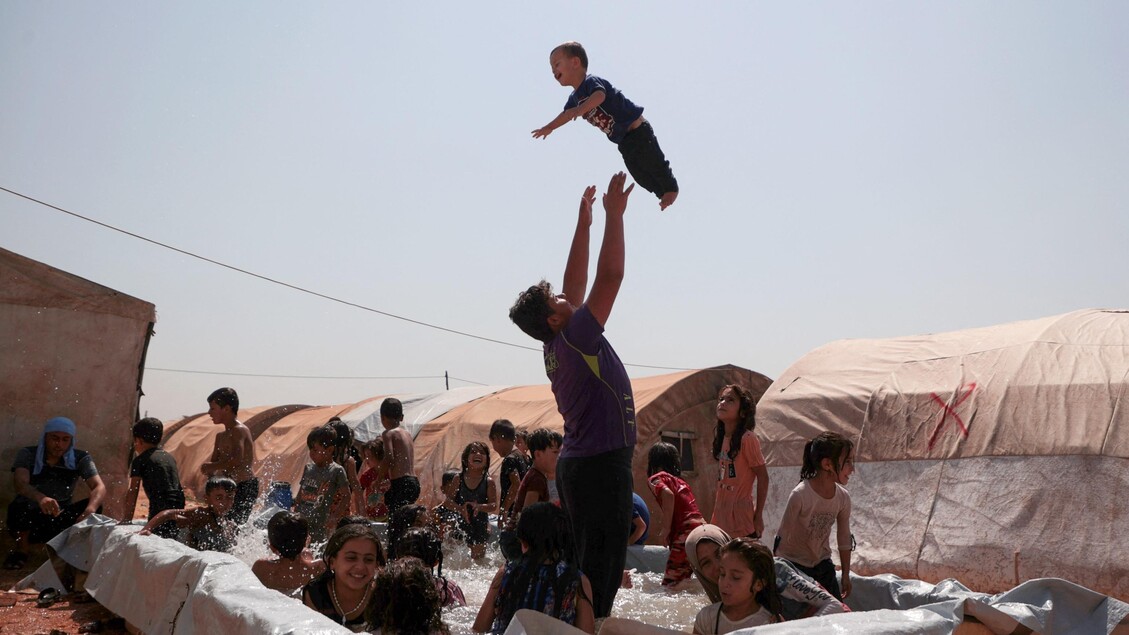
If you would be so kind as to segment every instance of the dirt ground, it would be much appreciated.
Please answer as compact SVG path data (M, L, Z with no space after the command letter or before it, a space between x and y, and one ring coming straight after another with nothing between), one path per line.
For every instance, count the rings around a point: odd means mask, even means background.
M37 605L38 591L7 592L18 581L31 573L46 560L46 553L41 551L24 567L18 571L0 570L0 635L57 635L64 633L70 635L85 632L95 632L114 635L127 633L123 622L107 609L83 594L68 594L47 608ZM82 630L94 628L96 622L98 630Z
M89 632L110 635L123 635L128 633L122 620L83 593L72 593L64 596L50 606L40 607L37 602L39 591L8 592L18 581L29 575L48 559L43 545L34 546L31 557L25 566L15 571L0 569L0 635L70 635ZM0 533L0 560L12 549L12 540L5 531Z

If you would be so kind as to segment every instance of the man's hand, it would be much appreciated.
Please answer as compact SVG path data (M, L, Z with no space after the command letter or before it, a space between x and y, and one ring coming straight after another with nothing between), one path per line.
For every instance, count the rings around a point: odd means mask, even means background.
M39 508L46 516L56 517L61 513L61 509L57 500L50 497L44 496L39 502Z
M583 193L579 211L579 221L581 225L590 226L592 222L592 206L595 199L596 187L593 185L587 187Z
M852 585L849 572L847 572L842 575L841 592L842 597L845 599L850 595L852 589Z
M634 182L624 190L624 185L626 181L626 174L622 171L615 174L610 180L607 192L603 195L602 199L603 207L608 214L612 214L623 215L626 209L629 196L634 187Z
M550 126L546 126L532 131L532 135L534 139L542 138L546 138L550 135L553 130Z

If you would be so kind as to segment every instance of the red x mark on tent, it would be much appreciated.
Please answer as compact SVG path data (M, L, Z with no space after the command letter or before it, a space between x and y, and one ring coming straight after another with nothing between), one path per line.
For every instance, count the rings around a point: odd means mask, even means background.
M928 449L932 450L942 429L943 429L947 420L950 416L955 419L960 428L963 437L967 438L968 434L968 429L964 421L955 411L973 392L977 384L974 382L969 384L966 392L960 393L965 387L962 381L956 392L959 396L955 402L951 406L946 403L935 393L931 393L931 399L937 403L942 409L942 416L940 421L931 435L928 445Z

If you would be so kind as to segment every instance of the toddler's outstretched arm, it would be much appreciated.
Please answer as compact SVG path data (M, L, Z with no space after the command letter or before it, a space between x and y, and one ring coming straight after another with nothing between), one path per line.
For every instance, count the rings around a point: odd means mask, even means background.
M602 90L593 93L589 98L582 103L574 107L563 110L559 115L550 122L541 128L535 129L532 133L533 138L546 138L554 130L574 119L582 116L601 105L606 97Z

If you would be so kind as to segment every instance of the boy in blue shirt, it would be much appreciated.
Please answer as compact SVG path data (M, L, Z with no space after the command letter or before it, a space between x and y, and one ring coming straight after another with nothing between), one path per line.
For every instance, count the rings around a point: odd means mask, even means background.
M548 124L532 132L533 138L546 138L553 130L578 117L582 117L605 133L610 141L617 144L626 166L636 183L659 197L661 211L673 204L678 194L678 186L669 164L660 148L652 127L642 116L643 108L633 103L603 78L587 74L588 58L583 46L576 42L566 42L553 49L550 56L550 64L555 79L563 86L571 86L573 90L562 112Z

